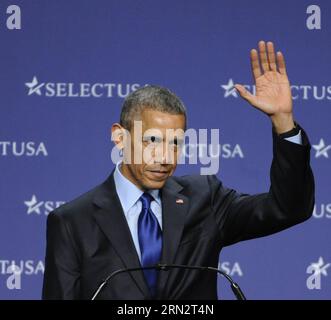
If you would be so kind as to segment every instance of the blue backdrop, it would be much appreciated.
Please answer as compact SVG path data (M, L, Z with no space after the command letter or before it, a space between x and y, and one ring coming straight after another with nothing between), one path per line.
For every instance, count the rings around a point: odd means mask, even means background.
M320 28L311 29L311 25L318 26L318 10L308 11L312 1L258 0L194 0L179 1L123 0L119 1L57 0L12 1L2 0L0 4L0 211L0 299L39 299L41 295L45 246L45 230L47 214L56 207L72 199L103 181L114 167L110 157L112 146L109 131L111 124L118 120L123 97L133 90L145 84L159 84L170 88L182 98L188 110L188 128L219 128L221 147L219 177L225 185L247 193L267 192L269 185L269 170L272 157L271 125L269 119L242 100L231 87L232 81L253 87L248 53L261 39L274 41L277 48L284 53L294 96L294 109L296 120L307 130L312 146L311 160L316 182L316 204L313 217L305 223L269 237L244 242L224 249L220 256L220 267L231 275L239 283L249 299L331 299L331 251L331 204L330 183L331 131L330 126L331 104L330 57L331 41L331 1L314 1L321 13ZM21 30L7 29L7 7L14 4L21 8ZM14 262L22 271L20 289L10 289L8 268ZM219 279L219 297L232 300L232 295L224 279ZM175 174L198 173L201 163L196 165L180 165ZM315 280L315 288L310 289L311 275Z

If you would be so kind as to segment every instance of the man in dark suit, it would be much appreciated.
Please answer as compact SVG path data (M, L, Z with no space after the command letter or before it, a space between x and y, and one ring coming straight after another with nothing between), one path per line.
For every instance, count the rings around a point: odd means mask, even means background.
M214 175L173 177L186 123L185 109L178 97L163 87L149 86L139 89L126 98L122 110L120 123L115 123L112 128L113 138L118 148L124 151L123 161L119 163L106 181L87 193L50 213L47 225L47 244L43 294L43 299L90 299L98 286L107 275L118 269L154 265L159 263L210 266L217 267L219 253L223 247L240 241L268 235L302 222L311 216L314 204L314 181L309 162L310 146L307 136L301 127L294 122L291 92L282 53L275 54L273 44L260 41L258 50L251 50L251 63L256 85L256 95L251 95L242 85L235 85L238 91L249 103L269 116L272 123L273 147L273 158L270 175L271 185L268 193L252 195L242 194L225 187ZM167 272L148 271L118 274L99 294L100 299L217 299L216 277L214 273L175 269ZM141 131L133 129L135 123L141 123ZM175 135L167 135L168 130L175 130Z

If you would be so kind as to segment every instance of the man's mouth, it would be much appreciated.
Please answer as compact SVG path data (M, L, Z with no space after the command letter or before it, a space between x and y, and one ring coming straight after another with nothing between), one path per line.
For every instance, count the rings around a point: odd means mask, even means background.
M152 175L154 177L160 179L167 177L168 173L168 171L162 170L149 170L149 171Z

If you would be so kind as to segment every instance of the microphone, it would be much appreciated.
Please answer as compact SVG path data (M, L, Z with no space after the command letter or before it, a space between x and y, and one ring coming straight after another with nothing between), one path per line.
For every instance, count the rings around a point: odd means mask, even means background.
M158 264L154 266L144 267L130 268L120 269L113 272L105 278L105 279L99 286L93 295L91 300L95 300L101 291L108 283L113 278L119 274L129 272L148 270L153 270L151 269L162 271L168 271L171 269L185 269L205 271L209 271L216 272L226 278L230 284L231 289L238 300L246 300L245 296L238 284L227 274L218 268L202 266L179 265L173 264Z

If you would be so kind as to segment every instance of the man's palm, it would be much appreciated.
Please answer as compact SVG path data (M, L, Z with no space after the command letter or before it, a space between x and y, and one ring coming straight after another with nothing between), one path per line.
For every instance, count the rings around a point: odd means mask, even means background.
M283 55L279 52L275 55L273 43L269 42L268 41L267 48L265 42L261 41L259 44L259 55L256 49L251 50L251 65L256 87L256 95L254 96L241 85L236 84L235 86L241 96L245 99L252 105L270 116L279 113L292 113L292 98L290 84L286 72L285 62Z

